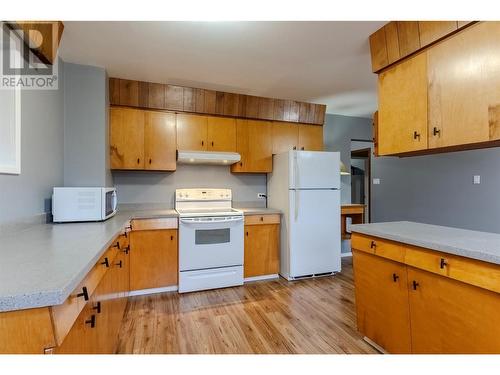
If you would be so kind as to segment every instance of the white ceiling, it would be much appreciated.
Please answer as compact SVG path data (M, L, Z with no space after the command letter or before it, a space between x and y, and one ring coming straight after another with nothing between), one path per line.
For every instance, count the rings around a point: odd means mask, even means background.
M369 117L376 108L376 77L371 71L368 36L385 22L333 22L66 22L60 50L60 54L64 61L105 67L110 76L155 82L167 83L247 94L298 100L327 104L327 112L354 116Z

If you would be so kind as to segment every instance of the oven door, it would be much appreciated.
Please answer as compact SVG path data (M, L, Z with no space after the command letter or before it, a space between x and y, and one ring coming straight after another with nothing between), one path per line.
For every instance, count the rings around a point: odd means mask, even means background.
M184 271L199 270L213 268L235 266L240 266L243 264L244 234L244 224L243 217L204 217L202 218L180 218L179 223L179 271Z

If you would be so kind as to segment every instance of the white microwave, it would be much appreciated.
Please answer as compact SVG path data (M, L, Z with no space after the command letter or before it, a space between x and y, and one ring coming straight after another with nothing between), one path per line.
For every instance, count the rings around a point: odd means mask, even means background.
M115 215L117 208L117 197L115 188L89 187L54 187L52 198L52 213L54 222L71 222L94 221L103 221Z

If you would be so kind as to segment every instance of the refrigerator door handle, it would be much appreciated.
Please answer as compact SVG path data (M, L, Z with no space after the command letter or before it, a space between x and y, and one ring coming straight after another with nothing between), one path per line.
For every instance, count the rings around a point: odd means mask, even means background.
M298 189L299 177L299 172L298 163L297 152L294 152L294 177L295 197L295 205L294 216L296 221L298 219L299 201L299 193Z

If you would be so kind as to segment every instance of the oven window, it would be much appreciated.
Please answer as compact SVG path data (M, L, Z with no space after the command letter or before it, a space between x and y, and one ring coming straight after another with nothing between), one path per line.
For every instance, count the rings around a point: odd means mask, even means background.
M106 216L107 216L113 213L114 208L113 205L113 191L111 191L106 193Z
M217 244L226 243L230 242L230 228L226 228L222 229L202 230L195 230L195 245L212 244Z

